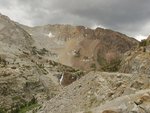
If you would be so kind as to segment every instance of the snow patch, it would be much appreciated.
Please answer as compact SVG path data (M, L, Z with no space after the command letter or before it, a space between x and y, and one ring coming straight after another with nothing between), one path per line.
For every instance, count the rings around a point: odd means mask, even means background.
M60 85L63 85L61 84L64 76L64 72L61 76L60 81Z
M48 37L51 38L56 37L50 32L49 31Z
M101 28L106 29L106 27L102 25L94 25L90 28L94 30L97 28Z

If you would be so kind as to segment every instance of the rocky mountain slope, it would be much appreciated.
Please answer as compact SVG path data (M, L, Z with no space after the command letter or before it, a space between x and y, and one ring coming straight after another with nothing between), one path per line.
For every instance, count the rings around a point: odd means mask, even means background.
M123 59L122 60L121 65L120 72L127 73L139 73L150 74L150 48L149 37L147 40L143 40L140 44L140 47L138 48L134 51L130 51L125 54Z
M134 48L138 45L138 41L132 38L118 32L117 32L107 29L98 28L94 30L87 28L83 26L60 25L49 25L33 27L29 27L21 25L20 26L30 33L30 35L34 38L35 42L35 46L38 48L42 48L43 47L50 51L51 51L51 59L52 59L63 64L81 69L86 70L95 70L112 71L116 71L118 67L114 67L113 63L115 62L117 64L122 55L127 51Z
M49 101L45 103L43 109L40 110L39 113L74 113L78 112L83 113L127 113L134 112L145 113L149 113L150 111L149 107L150 105L149 101L150 97L150 82L149 75L141 74L129 74L117 73L95 72L90 72L90 73L83 77L79 80L66 87L61 93ZM142 100L142 103L138 103L140 98L144 98L146 99ZM112 112L103 112L106 111L107 109L107 111L112 110ZM136 104L137 101L137 106ZM141 106L142 108L139 107ZM146 112L143 111L145 110ZM79 112L82 111L84 112ZM142 111L144 112L139 112Z
M150 113L150 61L150 53L149 38L139 43L139 42L132 38L118 32L107 29L98 28L94 30L82 26L60 25L50 25L30 27L14 22L4 15L0 14L0 113ZM120 71L118 72L102 72L100 71Z
M4 48L2 48L6 51L12 52L10 51L12 47L12 51L13 53L13 48L28 49L29 49L32 44L33 44L33 40L29 34L23 29L17 25L7 17L3 15L0 14L0 41L1 47L6 47ZM9 47L9 49L5 49L6 48L8 47Z
M39 103L39 105L45 100L51 99L53 97L62 89L62 85L65 86L80 78L83 74L84 73L79 70L77 70L72 68L58 63L53 61L48 58L50 52L43 48L41 49L37 49L34 45L33 47L34 41L34 39L25 30L21 28L14 22L7 17L3 15L0 15L0 113L6 112L19 113L21 109L32 106L32 104ZM60 83L60 79L62 74L63 74L64 80L63 79L63 84Z

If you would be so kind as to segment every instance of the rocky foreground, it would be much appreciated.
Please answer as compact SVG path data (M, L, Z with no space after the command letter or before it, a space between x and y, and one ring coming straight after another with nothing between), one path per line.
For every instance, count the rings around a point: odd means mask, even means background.
M79 80L64 88L65 89L61 92L55 97L49 101L45 103L44 104L43 109L39 110L39 113L77 113L75 112L84 113L127 113L134 112L145 113L149 113L150 111L150 80L150 76L149 75L141 74L129 74L117 73L95 72L90 72ZM79 112L79 111L83 111L84 112Z
M132 38L120 33L106 29L98 28L94 30L81 26L59 25L49 25L33 27L29 27L15 22L0 13L0 113L75 113L150 113L150 42L150 38L141 42L139 42Z

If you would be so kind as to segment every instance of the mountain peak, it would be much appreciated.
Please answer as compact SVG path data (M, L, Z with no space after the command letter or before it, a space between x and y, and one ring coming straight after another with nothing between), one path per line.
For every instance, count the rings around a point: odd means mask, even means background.
M0 13L0 19L2 19L9 20L10 22L10 18L7 16Z

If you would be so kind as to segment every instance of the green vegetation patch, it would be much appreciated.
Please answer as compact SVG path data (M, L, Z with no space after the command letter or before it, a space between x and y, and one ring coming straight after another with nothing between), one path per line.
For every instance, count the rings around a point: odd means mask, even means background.
M102 55L98 54L97 59L98 62L101 67L102 71L110 72L114 72L118 71L120 66L121 60L119 57L112 60L110 61L112 62L107 62L106 60ZM93 64L93 66L94 66L94 65Z
M109 63L106 63L106 64L102 66L102 69L103 71L114 72L118 71L120 66L121 60L119 59L115 59L113 60Z
M36 103L28 106L26 106L20 109L18 113L26 113L26 112L31 110L35 108L40 106L40 105Z
M5 109L0 107L0 113L6 113Z
M150 45L150 40L147 40L145 39L141 41L139 45L141 47L142 46L146 46Z
M37 99L34 97L28 102L24 102L24 104L16 104L13 108L12 106L11 113L26 113L26 112L34 109L35 108L41 106L37 103ZM6 113L4 112L0 112L1 113Z

